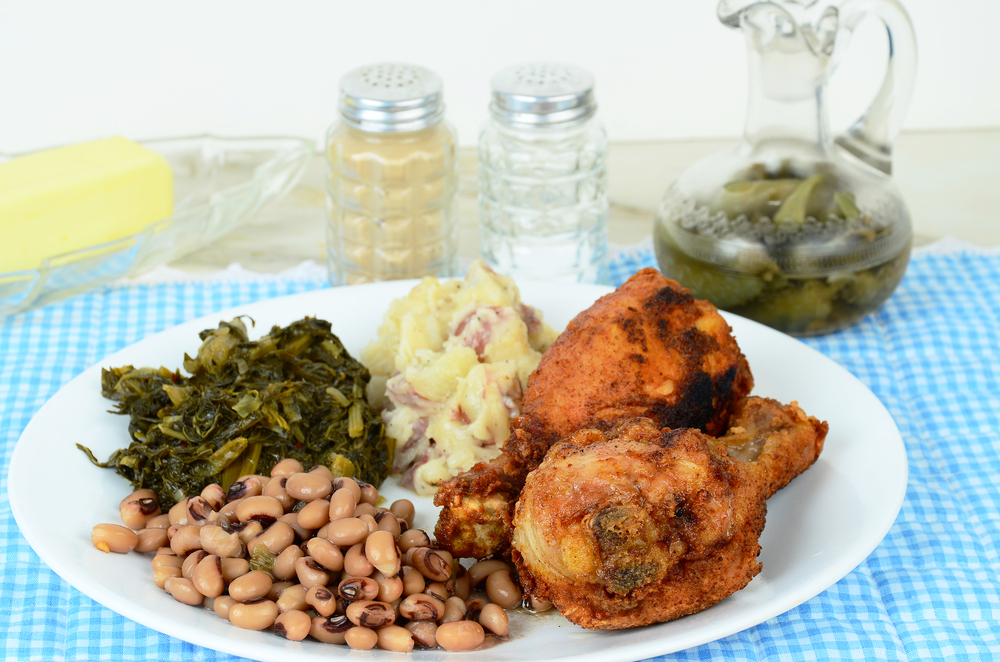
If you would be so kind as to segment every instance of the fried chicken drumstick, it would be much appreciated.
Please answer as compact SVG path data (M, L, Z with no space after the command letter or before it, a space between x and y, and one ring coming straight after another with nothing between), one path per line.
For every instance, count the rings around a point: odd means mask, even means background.
M647 418L625 421L609 432L594 429L580 430L550 450L538 469L529 475L516 508L512 555L527 593L552 602L569 621L590 629L618 629L666 621L703 610L743 587L759 572L759 538L765 523L766 499L813 463L822 449L828 426L804 414L795 402L785 408L772 399L748 398L734 415L729 433L717 439L692 429L662 429Z
M643 269L614 291L577 316L544 355L525 388L524 415L515 420L501 456L488 463L482 463L442 485L434 502L443 508L435 532L437 541L457 557L481 557L505 553L509 545L514 505L528 474L539 465L552 444L585 427L606 431L625 418L647 417L660 427L692 427L713 435L722 434L735 406L753 387L752 375L727 323L712 304L694 298L688 290L653 269Z

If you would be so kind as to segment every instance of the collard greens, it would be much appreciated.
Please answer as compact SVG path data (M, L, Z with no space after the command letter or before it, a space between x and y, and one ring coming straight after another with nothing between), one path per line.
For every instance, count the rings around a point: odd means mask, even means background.
M105 464L98 462L89 449L81 447L96 465L113 468L137 487L155 490L165 508L217 481L225 489L243 474L267 474L278 460L288 457L300 460L307 469L321 463L338 476L351 476L379 486L390 469L394 442L385 436L382 418L365 400L365 389L370 377L367 369L349 355L326 321L308 317L284 327L275 327L259 341L249 341L244 323L238 318L200 333L203 342L195 358L185 355L184 367L191 377L166 369L123 367L102 370L102 395L117 402L117 413L130 415L131 445L114 452Z

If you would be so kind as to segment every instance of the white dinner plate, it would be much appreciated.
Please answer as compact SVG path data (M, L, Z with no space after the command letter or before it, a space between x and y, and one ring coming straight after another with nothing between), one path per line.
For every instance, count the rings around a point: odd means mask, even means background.
M512 612L509 640L466 657L475 660L548 659L609 662L640 659L692 647L736 633L787 611L822 592L854 569L880 542L897 516L906 489L907 463L901 436L889 413L871 391L839 365L795 339L743 318L726 314L756 379L754 393L787 402L797 400L806 412L830 423L830 432L822 455L812 467L769 500L766 527L761 540L763 570L746 588L705 611L672 622L627 630L594 633L573 625L554 612L535 616ZM185 351L193 355L200 344L196 333L241 313L257 320L251 338L307 315L327 319L354 357L374 335L391 300L410 291L413 281L328 289L263 301L189 322L150 337L109 356L68 383L39 410L21 436L11 459L8 487L11 508L25 538L48 566L74 587L110 609L158 631L198 645L259 660L297 662L349 655L350 649L311 641L291 642L267 633L239 630L208 611L183 605L155 586L147 555L104 554L90 544L93 524L119 521L118 502L132 490L125 480L111 471L94 467L74 443L88 445L101 460L128 444L127 417L108 414L113 405L100 395L100 368L125 365L179 367ZM520 285L523 301L541 309L547 321L557 330L609 289L596 286L530 283ZM389 479L380 491L390 500L406 496L418 506L415 525L432 531L437 515L429 499L418 499ZM50 527L52 513L65 513L69 497L74 518L69 526ZM441 651L413 651L414 660L435 660L458 656ZM60 486L58 490L38 490L38 480L43 467L47 482ZM374 652L365 659L399 659L398 654Z

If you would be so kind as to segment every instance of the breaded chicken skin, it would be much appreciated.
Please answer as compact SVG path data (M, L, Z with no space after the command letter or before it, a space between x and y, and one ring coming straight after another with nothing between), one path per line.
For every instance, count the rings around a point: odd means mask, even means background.
M794 402L786 408L774 401L751 397L737 412L730 435L717 439L692 429L661 429L648 419L631 419L608 432L592 429L579 431L554 447L527 480L516 507L512 555L527 593L552 602L569 621L590 629L619 629L666 621L706 609L745 586L759 573L759 537L764 528L767 498L815 461L823 447L827 425L805 415Z
M529 472L537 467L552 444L583 428L607 430L623 419L646 416L660 427L692 427L713 435L722 434L735 406L752 390L753 378L728 324L710 302L695 299L688 290L653 269L642 269L611 294L606 295L576 317L543 356L527 385L524 398L524 415L514 421L502 455L446 482L435 496L435 504L443 508L435 532L438 543L458 557L482 557L505 553L509 546L514 504Z

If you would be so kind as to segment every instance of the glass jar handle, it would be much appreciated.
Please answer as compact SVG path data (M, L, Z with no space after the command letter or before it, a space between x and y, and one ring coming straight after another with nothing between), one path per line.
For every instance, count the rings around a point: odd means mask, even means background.
M889 59L883 84L870 107L851 127L836 139L837 144L866 163L890 175L892 167L892 149L899 132L912 94L916 70L916 47L913 26L905 9L895 0L849 0L840 9L841 24L850 34L866 16L873 14L882 20L886 28L889 44Z

